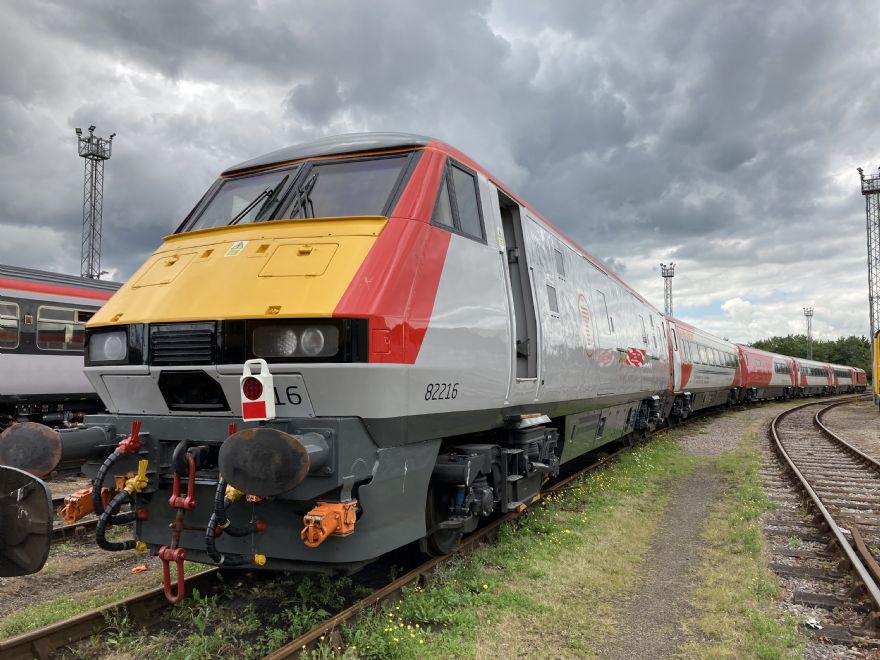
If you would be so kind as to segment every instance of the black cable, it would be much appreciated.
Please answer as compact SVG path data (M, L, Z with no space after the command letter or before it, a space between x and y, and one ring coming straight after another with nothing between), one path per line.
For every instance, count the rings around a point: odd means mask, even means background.
M131 522L135 520L136 516L135 512L114 516L113 513L132 497L126 490L122 490L114 496L108 505L107 509L100 515L96 528L96 541L99 547L105 550L112 551L120 551L133 549L136 545L135 540L127 540L123 542L111 542L106 539L106 529L108 525L121 524L112 522L113 519L125 519L125 522Z

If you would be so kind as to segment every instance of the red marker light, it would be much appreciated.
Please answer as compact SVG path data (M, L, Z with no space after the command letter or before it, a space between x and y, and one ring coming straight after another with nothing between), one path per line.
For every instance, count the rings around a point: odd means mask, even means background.
M260 398L263 393L263 385L260 380L254 377L247 377L242 384L242 394L249 400L254 401Z

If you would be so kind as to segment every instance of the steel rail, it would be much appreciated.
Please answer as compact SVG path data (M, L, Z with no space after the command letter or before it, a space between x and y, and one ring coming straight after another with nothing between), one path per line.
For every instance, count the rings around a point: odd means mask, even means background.
M777 451L785 460L789 468L796 477L816 508L820 513L845 557L864 585L865 589L873 604L875 618L880 612L880 588L875 580L843 533L841 529L816 492L798 468L784 447L778 432L779 425L786 417L792 413L817 404L812 402L782 412L772 420L770 427ZM842 403L847 403L862 397L854 397L843 402L837 402L826 407L831 408Z
M632 447L626 446L603 458L555 482L549 487L529 506L523 506L496 519L463 539L460 547L453 553L433 558L378 590L266 656L262 660L281 660L298 657L305 649L312 649L324 638L331 635L341 624L352 620L369 608L387 601L399 594L404 587L428 578L434 569L456 556L470 553L484 541L492 539L499 528L522 517L525 513L534 508L545 495L560 491L573 481L605 466L613 459Z
M162 586L148 591L80 614L39 629L4 640L0 640L0 656L5 660L28 660L32 658L48 658L58 649L99 633L107 628L106 614L114 610L123 609L131 621L145 621L152 617L155 612L168 606ZM212 568L186 578L187 589L210 589L218 584L218 568Z
M75 538L88 531L93 530L97 525L98 521L97 517L68 524L62 524L53 527L51 539L53 543L67 539L72 537Z
M838 406L852 403L856 401L869 399L869 396L860 396L843 401L839 401L825 407L816 412L813 419L813 423L829 438L838 443L839 445L872 468L880 472L880 463L843 439L832 431L823 423L822 419L827 412Z

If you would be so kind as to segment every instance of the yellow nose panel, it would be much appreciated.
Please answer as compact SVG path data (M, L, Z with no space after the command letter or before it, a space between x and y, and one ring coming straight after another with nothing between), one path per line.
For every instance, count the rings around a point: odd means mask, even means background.
M275 317L330 317L387 221L380 217L279 221L209 229L169 236L156 252L89 322L88 327L122 324Z
M188 265L195 255L195 252L188 252L184 253L175 253L169 256L156 260L150 268L139 278L132 284L135 288L147 286L166 284L170 282Z
M259 273L260 277L288 277L319 276L325 273L330 262L339 247L337 243L309 243L291 242L293 243L279 244L263 269Z

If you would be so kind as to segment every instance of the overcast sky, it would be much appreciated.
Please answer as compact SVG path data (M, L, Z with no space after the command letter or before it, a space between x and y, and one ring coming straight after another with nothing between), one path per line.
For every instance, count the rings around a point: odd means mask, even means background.
M0 23L6 26L0 49L0 262L79 274L83 162L77 155L73 127L97 124L99 135L118 134L106 169L103 265L117 279L128 277L179 222L223 168L265 152L324 135L361 131L407 131L439 137L471 155L661 309L664 301L659 261L675 260L675 315L737 342L804 331L803 306L815 306L814 331L821 338L868 333L865 215L856 166L873 173L880 164L880 39L880 7L874 2L716 1L415 2L410 0L261 2L5 0L0 6Z

